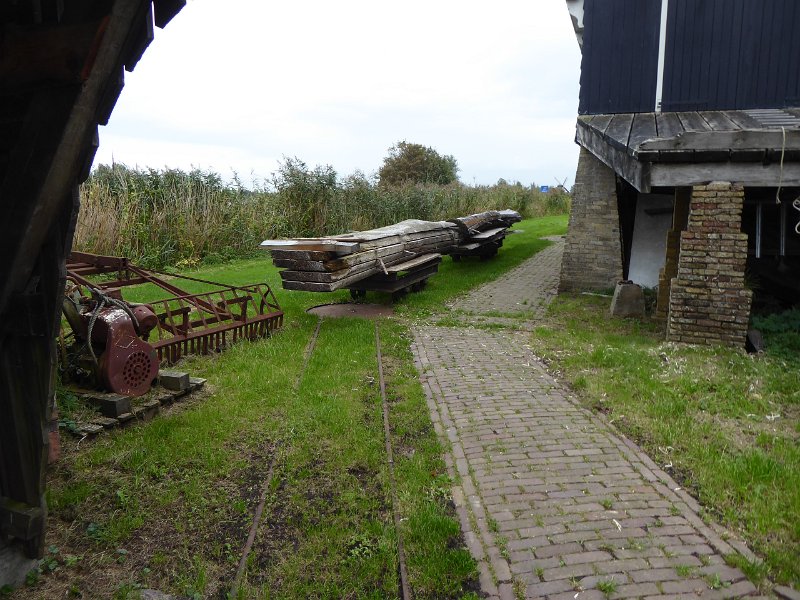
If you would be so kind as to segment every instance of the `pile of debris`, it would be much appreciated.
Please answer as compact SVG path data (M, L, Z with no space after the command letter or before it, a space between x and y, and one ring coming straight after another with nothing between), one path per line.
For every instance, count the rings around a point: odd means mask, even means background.
M396 224L371 230L321 238L297 238L286 240L265 240L259 247L271 251L273 263L282 269L280 273L284 289L325 292L346 288L364 288L358 283L376 276L382 282L401 272L428 269L444 254L458 256L489 256L496 254L510 226L522 219L518 212L510 210L486 212L446 221L407 220Z

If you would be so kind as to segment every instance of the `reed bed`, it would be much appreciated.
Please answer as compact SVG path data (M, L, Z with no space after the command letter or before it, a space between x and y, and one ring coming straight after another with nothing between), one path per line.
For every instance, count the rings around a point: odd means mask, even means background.
M75 249L99 254L127 256L142 265L153 267L192 267L202 262L211 263L254 254L261 239L306 236L314 237L379 227L410 218L437 220L493 209L512 208L527 218L567 213L570 205L570 196L560 188L543 194L534 186L510 185L504 182L491 186L412 184L382 187L359 171L341 179L329 165L310 168L299 159L285 159L269 181L253 189L247 189L237 181L228 184L216 173L198 170L187 172L175 169L134 169L121 164L98 166L81 188L81 209L74 242Z

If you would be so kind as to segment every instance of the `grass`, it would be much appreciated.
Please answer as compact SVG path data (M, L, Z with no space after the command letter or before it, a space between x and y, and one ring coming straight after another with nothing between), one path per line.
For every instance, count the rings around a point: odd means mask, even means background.
M756 580L767 576L781 583L800 583L800 404L800 373L797 353L789 355L785 343L780 353L752 356L738 350L715 347L687 347L664 342L661 328L652 322L609 318L607 299L585 296L561 296L550 306L550 321L534 331L534 350L565 378L586 405L605 414L616 426L635 440L706 507L714 518L743 538L765 561L763 570L751 569Z
M305 349L318 320L304 311L315 304L345 300L347 292L319 294L281 291L278 276L267 256L226 264L207 266L193 275L236 285L266 280L275 289L286 316L284 328L270 339L235 345L220 355L186 358L178 368L209 380L202 395L171 407L150 423L107 434L90 443L64 438L65 456L50 475L48 497L51 515L48 542L58 549L23 597L51 597L81 594L120 598L145 586L191 597L224 597L229 590L270 467L274 468L263 515L241 584L233 598L390 598L398 596L396 540L388 482L373 323L356 319L324 320L314 352L303 372ZM404 298L396 309L404 319L383 319L379 324L389 404L401 525L410 582L416 598L477 598L477 569L464 544L449 493L451 485L409 348L408 319L424 318L450 299L516 265L546 245L535 237L564 232L566 217L552 217L516 225L526 233L514 235L493 261L445 261L425 292ZM145 302L162 296L157 290L141 285L128 299ZM184 282L191 292L203 286Z

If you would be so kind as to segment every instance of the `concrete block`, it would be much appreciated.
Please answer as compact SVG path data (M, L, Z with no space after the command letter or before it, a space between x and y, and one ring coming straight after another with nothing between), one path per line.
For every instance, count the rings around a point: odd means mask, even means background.
M127 425L135 419L133 412L129 412L119 415L117 419L120 425Z
M106 417L117 418L122 414L131 412L131 401L130 397L125 396L113 393L99 393L95 394L88 394L83 397L87 402L99 408L102 415Z
M104 431L103 426L90 423L85 424L80 424L78 427L79 432L89 437L95 437L100 433Z
M118 420L114 418L103 417L99 417L92 420L90 424L98 425L106 429L111 429L115 427L119 424Z
M190 379L188 373L168 370L159 370L159 383L166 389L174 391L184 391L189 389L190 385Z
M204 386L207 380L203 378L194 377L190 377L190 386L192 391L196 391Z
M622 281L617 284L614 292L610 309L612 316L621 317L633 317L640 318L645 316L645 308L644 295L641 286L628 281Z

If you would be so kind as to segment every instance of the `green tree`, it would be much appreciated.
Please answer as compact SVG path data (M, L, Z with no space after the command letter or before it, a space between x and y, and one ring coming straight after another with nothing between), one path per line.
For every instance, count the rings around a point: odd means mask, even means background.
M441 155L432 148L417 144L401 141L389 148L389 153L379 171L379 180L381 185L398 185L409 182L420 183L448 184L457 181L458 168L456 159L450 155Z

